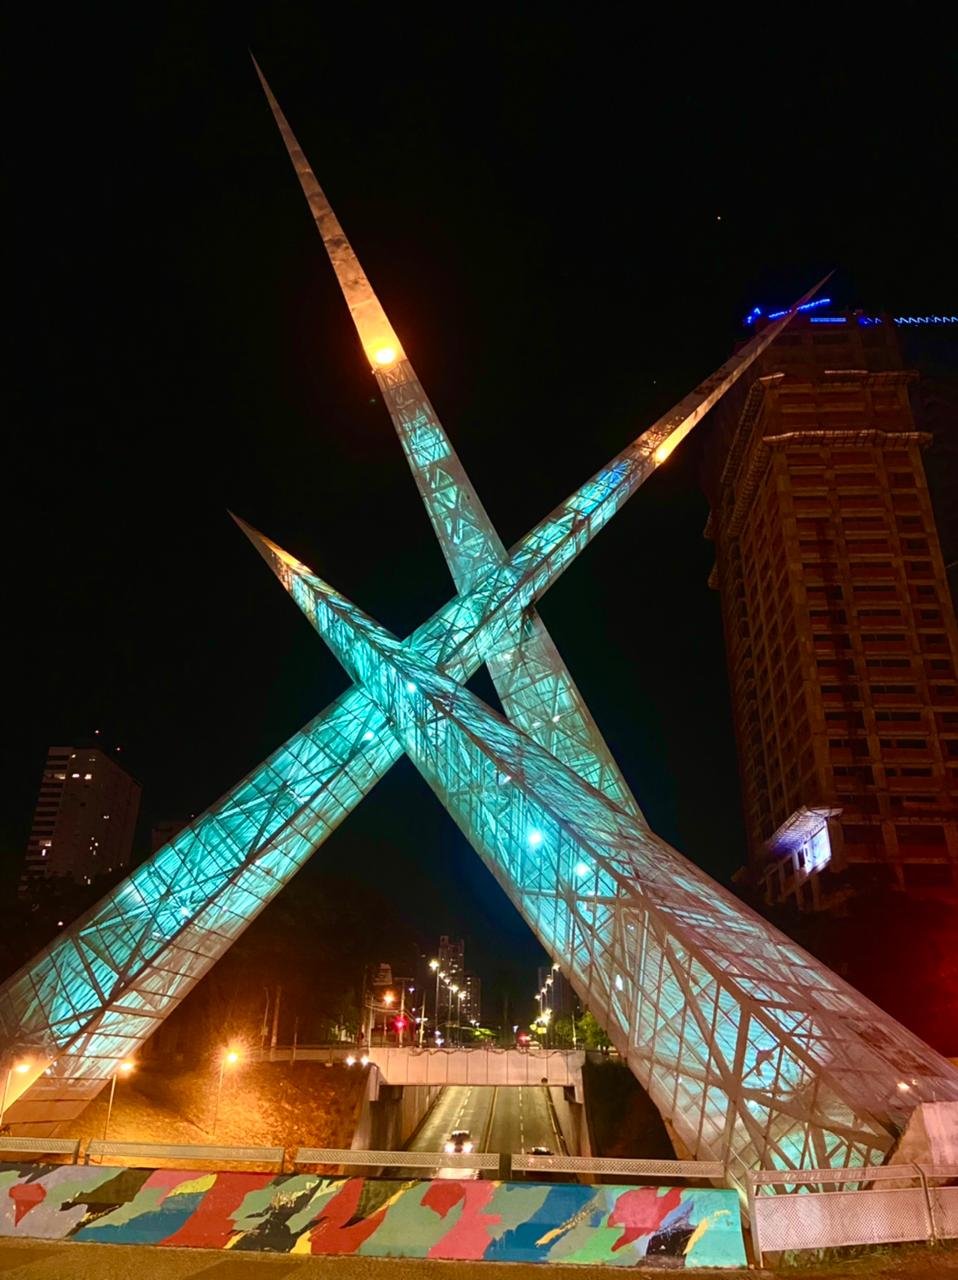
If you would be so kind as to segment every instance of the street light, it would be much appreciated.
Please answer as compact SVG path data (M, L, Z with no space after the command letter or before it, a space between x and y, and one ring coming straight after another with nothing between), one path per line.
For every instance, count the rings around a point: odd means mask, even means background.
M439 1024L439 994L440 972L440 961L434 958L429 961L429 968L435 975L435 1019L437 1031ZM423 999L423 1014L420 1026L419 1044L422 1048L425 1032L426 1014L425 993Z
M30 1067L29 1062L23 1061L9 1066L5 1076L2 1098L0 1098L0 1125L2 1127L11 1076L15 1072L18 1074L24 1074L29 1071Z
M236 1065L240 1059L240 1053L235 1049L224 1049L221 1056L215 1107L211 1135L215 1136L219 1114L225 1071L227 1067Z
M135 1068L135 1063L129 1060L125 1060L118 1065L112 1076L108 1106L108 1109L103 1132L103 1141L106 1142L113 1106L117 1080L121 1074L126 1078Z

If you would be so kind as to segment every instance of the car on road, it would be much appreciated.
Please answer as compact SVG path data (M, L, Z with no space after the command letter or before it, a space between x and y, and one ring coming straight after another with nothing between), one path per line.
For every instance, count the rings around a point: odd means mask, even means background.
M541 1156L551 1156L554 1154L552 1150L544 1146L533 1146L530 1150L530 1155Z
M474 1150L474 1145L471 1139L471 1133L467 1130L459 1129L451 1132L444 1145L444 1150L446 1154L470 1153Z

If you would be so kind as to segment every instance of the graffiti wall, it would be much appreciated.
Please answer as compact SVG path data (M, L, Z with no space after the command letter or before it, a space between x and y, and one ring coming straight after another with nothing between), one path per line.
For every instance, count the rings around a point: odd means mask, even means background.
M324 1177L314 1174L269 1174L0 1164L0 1236L325 1255L346 1254L478 1260L584 1263L624 1266L659 1261L665 1268L745 1265L737 1194L719 1189L594 1186L566 1183L435 1180L430 1182Z

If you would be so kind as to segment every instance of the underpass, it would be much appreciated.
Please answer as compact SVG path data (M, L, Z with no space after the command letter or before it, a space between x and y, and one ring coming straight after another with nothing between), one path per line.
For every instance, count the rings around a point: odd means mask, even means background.
M565 1148L557 1129L548 1090L541 1086L459 1086L445 1087L407 1146L410 1150L430 1152L442 1151L454 1130L468 1130L476 1152L526 1153L535 1147L543 1147L553 1152L564 1152ZM436 1169L423 1174L439 1178L474 1178L480 1176L477 1171L458 1169Z

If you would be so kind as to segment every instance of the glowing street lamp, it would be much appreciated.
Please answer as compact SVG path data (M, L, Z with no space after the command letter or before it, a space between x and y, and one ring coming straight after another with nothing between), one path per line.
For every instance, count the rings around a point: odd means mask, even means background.
M13 1074L26 1074L30 1068L30 1063L26 1061L22 1061L8 1067L5 1077L2 1095L0 1099L0 1126L3 1122L3 1118L6 1108L6 1104L10 1081Z
M215 1107L211 1135L215 1136L220 1108L221 1098L226 1068L235 1066L240 1060L240 1053L235 1049L225 1048L221 1056Z
M434 1009L436 1030L438 1034L439 1022L439 986L442 975L440 961L434 958L429 961L429 967L435 974L435 1002ZM423 1012L424 1016L420 1028L420 1037L419 1042L421 1047L423 1043L425 1024L425 1000L424 998Z
M103 1135L103 1141L106 1141L111 1118L117 1081L119 1076L127 1077L135 1068L135 1063L130 1060L125 1060L118 1065L112 1076L108 1106Z

